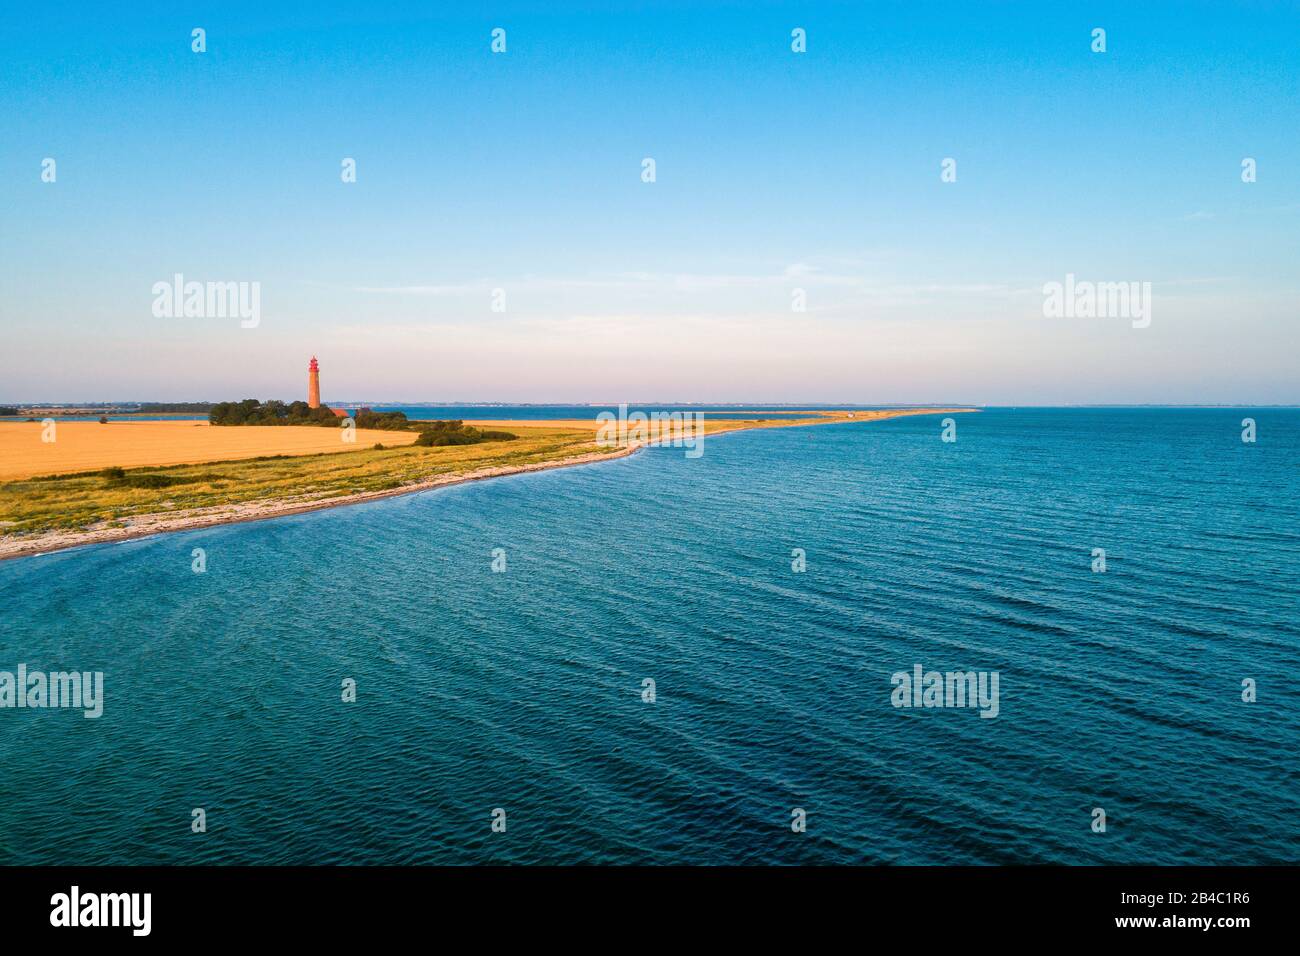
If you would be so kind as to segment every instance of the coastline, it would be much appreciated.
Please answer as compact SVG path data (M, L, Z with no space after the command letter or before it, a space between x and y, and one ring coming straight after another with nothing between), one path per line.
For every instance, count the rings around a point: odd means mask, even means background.
M142 517L137 525L81 531L44 532L27 541L0 537L0 561L55 553L89 545L132 540L161 534L270 519L422 492L469 482L545 470L576 466L627 457L642 449L640 443L608 453L590 453L552 461L513 466L500 466L462 474L443 476L397 488L297 502L290 499L275 499L266 502L217 507L195 511Z
M496 466L457 474L444 475L395 488L360 492L304 501L284 498L176 512L143 515L128 526L70 531L48 531L29 536L0 536L0 561L51 554L91 545L127 541L161 534L270 519L417 493L474 481L583 465L630 457L652 442L631 442L625 447L608 452L590 452L564 458L521 465ZM740 424L711 433L713 437L769 427L801 427L831 424L866 423L921 414L943 414L978 411L972 407L971 408L889 410L868 419L829 418L821 421Z

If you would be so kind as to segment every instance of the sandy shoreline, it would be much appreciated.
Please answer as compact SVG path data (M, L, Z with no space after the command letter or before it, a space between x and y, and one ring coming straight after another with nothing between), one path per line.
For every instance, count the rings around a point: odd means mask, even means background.
M29 536L0 536L0 561L53 553L89 545L130 540L166 533L274 518L394 497L485 479L582 465L627 457L641 450L646 443L632 442L626 447L610 452L592 452L560 459L523 465L497 466L415 482L396 488L306 500L280 499L139 516L130 525L86 530L49 531ZM862 423L915 414L944 414L975 409L906 410L856 421ZM713 437L762 428L772 423L756 423L713 433ZM776 427L797 427L848 423L842 419L782 424Z
M0 537L0 561L52 553L94 544L123 541L172 532L269 519L398 496L490 478L575 466L626 457L640 450L642 446L635 444L609 453L589 453L568 458L525 465L495 467L462 474L447 475L397 488L317 499L304 502L282 499L164 514L143 516L130 526L79 531L44 532L26 539L14 537Z

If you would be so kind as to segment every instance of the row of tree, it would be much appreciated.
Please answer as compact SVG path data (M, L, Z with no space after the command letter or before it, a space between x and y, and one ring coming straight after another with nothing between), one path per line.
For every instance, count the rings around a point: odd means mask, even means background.
M404 413L399 411L383 412L375 412L368 408L359 408L354 417L357 428L362 428L392 430L409 430L411 424Z
M213 425L237 426L244 425L315 425L338 427L340 419L327 407L312 408L304 401L285 402L277 400L260 401L256 399L246 399L240 402L224 402L213 405L209 412L209 422Z
M214 425L317 425L338 427L347 416L340 416L328 407L311 408L305 401L284 402L277 400L260 401L256 399L246 399L240 402L223 402L210 407L209 422ZM357 428L393 430L408 430L411 426L403 412L375 412L368 408L360 408L353 419Z
M338 427L343 420L327 407L310 408L304 401L285 402L274 400L263 402L256 399L247 399L240 402L225 402L214 405L208 414L211 425L230 426L257 425L315 425ZM483 430L466 424L461 420L441 420L429 422L410 422L401 411L377 412L367 408L360 408L353 419L357 428L392 430L417 430L421 433L414 444L427 447L475 444L486 441L504 441L517 439L517 435L503 431Z

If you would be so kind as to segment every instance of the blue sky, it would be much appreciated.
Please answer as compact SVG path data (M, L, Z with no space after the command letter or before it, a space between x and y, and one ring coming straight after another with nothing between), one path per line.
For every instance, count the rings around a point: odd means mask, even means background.
M266 4L5 5L0 20L0 401L298 398L308 356L320 355L326 400L969 402L997 404L1164 402L1296 403L1300 283L1300 14L1294 4L706 4L552 4L296 4L277 13ZM1085 280L1152 282L1152 325L1138 330L1123 318L1044 318L1042 286L1069 273ZM227 318L155 318L150 287L178 273L191 280L260 282L261 324L250 330ZM790 52L792 28L807 30L807 54ZM492 28L507 30L507 53L490 53ZM356 158L357 183L340 182L342 158ZM207 53L191 52L191 28L207 30ZM943 158L957 159L957 182L939 181ZM56 158L57 182L40 182L43 157ZM1242 158L1257 160L1258 182L1241 182ZM1090 51L1092 28L1106 28L1107 52ZM642 158L655 158L657 181L641 182ZM807 312L791 311L793 289L806 291ZM491 311L494 288L505 290L505 313Z

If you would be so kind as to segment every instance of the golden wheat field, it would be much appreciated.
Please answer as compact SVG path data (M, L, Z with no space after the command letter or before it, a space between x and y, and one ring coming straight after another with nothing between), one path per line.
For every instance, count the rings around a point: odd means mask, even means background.
M94 422L55 422L54 442L42 441L45 426L37 422L0 422L0 479L9 480L49 474L62 474L96 470L112 466L133 467L186 464L277 455L299 455L354 451L381 442L386 445L409 445L419 436L414 432L356 429L354 444L343 441L344 430L314 426L214 427L203 421L170 421Z

